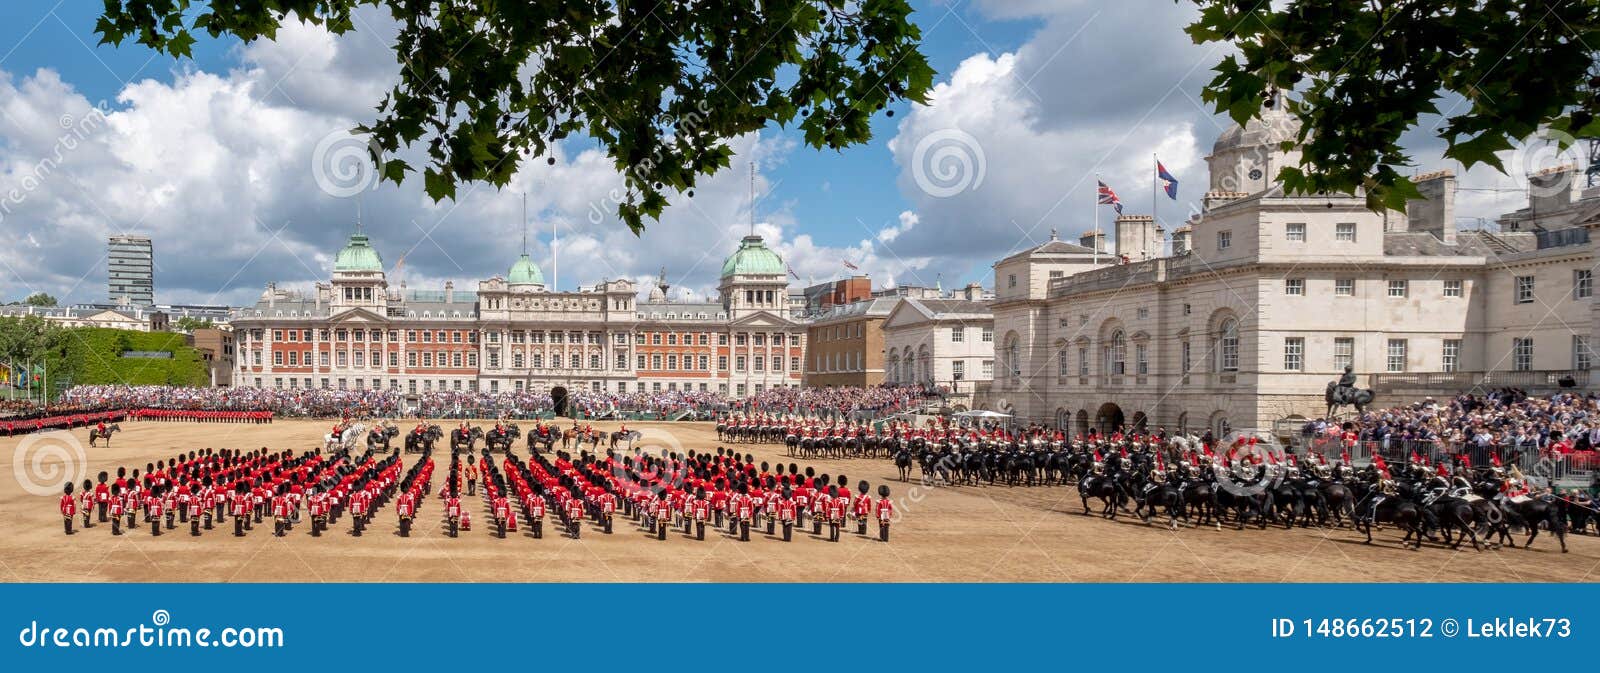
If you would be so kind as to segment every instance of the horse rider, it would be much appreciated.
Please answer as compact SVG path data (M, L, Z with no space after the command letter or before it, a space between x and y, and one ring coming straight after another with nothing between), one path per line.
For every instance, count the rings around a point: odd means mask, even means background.
M97 422L95 433L98 436L106 436L107 430L107 426L103 418Z
M1353 371L1353 366L1346 364L1336 384L1334 399L1337 401L1352 400L1357 378Z
M1507 502L1518 503L1527 501L1530 497L1530 489L1527 484L1526 478L1516 465L1512 465L1510 469L1510 476L1504 482L1502 488L1501 499Z

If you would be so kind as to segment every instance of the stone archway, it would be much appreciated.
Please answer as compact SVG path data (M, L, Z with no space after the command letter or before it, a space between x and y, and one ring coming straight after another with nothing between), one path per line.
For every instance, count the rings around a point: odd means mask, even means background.
M1076 435L1086 435L1090 429L1088 411L1080 409L1076 414L1073 429Z
M1101 434L1109 434L1122 428L1124 424L1124 414L1120 407L1114 403L1107 402L1100 407L1096 414L1095 424Z
M1146 432L1148 428L1148 415L1143 411L1136 411L1131 418L1131 429L1136 432Z

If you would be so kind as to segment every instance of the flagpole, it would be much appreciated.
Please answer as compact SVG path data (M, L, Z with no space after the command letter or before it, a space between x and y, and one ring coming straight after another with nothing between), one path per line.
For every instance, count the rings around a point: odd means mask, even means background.
M1091 233L1091 245L1093 249L1093 265L1098 267L1099 261L1099 255L1100 243L1098 221L1098 208L1100 196L1099 191L1100 177L1098 173L1095 173L1097 183L1093 201L1093 223Z
M1159 173L1159 161L1156 154L1152 153L1153 168L1157 170L1152 176L1152 215L1153 225L1156 229L1160 227L1158 212L1159 192L1161 180ZM1154 244L1153 240L1145 242L1148 244Z

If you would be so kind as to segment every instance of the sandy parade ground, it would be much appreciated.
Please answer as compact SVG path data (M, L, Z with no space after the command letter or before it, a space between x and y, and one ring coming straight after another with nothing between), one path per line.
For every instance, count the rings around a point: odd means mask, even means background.
M801 460L775 445L726 445L757 458L811 466L824 473L891 485L900 514L889 543L878 542L874 524L865 538L849 533L837 544L800 530L789 544L756 532L748 543L720 531L699 542L677 530L660 542L624 518L610 536L588 524L577 541L547 529L544 539L533 539L526 528L503 540L493 536L482 499L463 499L474 515L474 529L453 540L443 530L441 501L431 496L421 510L411 538L399 538L392 502L376 513L373 527L362 537L351 536L347 518L325 536L313 539L306 524L277 539L266 524L240 539L221 527L192 538L184 525L152 538L147 528L116 537L105 523L66 537L56 508L62 481L144 465L194 448L313 449L331 421L281 421L266 425L126 422L111 448L87 448L87 429L74 429L71 440L58 434L0 438L13 469L0 483L0 578L12 582L186 581L209 582L326 581L698 582L962 582L1461 581L1583 582L1600 566L1600 539L1569 535L1570 553L1561 554L1554 540L1541 535L1533 549L1451 550L1430 543L1418 552L1400 549L1396 530L1380 530L1372 546L1348 529L1181 529L1175 532L1128 517L1113 522L1083 514L1075 489L1064 487L932 487L900 482L889 460ZM647 434L640 445L670 446L675 450L716 450L716 434L710 423L629 424ZM445 479L448 450L436 450L435 484ZM419 454L404 454L404 466L415 462Z

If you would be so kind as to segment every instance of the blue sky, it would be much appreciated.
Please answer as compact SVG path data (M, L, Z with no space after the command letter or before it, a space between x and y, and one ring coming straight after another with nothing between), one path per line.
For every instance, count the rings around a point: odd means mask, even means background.
M880 284L988 283L993 260L1048 239L1052 229L1071 239L1091 227L1094 179L1112 183L1131 212L1148 213L1152 199L1151 155L1156 153L1181 182L1179 202L1163 202L1160 218L1174 225L1207 188L1203 157L1226 123L1197 100L1222 48L1194 46L1181 31L1193 12L1188 2L1115 5L1076 0L979 0L916 2L926 53L938 72L933 101L877 115L872 142L839 153L805 148L796 133L774 128L735 141L733 168L703 183L695 199L676 198L663 220L637 239L610 218L604 192L619 182L613 167L582 140L565 143L554 168L527 168L507 191L463 188L459 202L436 204L421 197L419 181L358 190L358 196L327 194L316 163L350 126L364 120L398 68L388 47L386 15L366 11L355 33L336 38L302 26L285 29L274 44L202 39L192 60L177 61L131 44L99 47L93 30L100 0L0 3L0 187L26 186L21 200L0 204L0 229L19 243L0 272L0 297L12 300L39 289L73 302L102 301L106 290L102 242L108 233L145 233L156 239L158 302L249 303L267 282L302 286L327 278L330 261L352 228L357 206L395 281L422 288L453 279L459 288L505 270L516 256L522 192L527 192L534 238L528 252L550 273L552 228L561 231L561 287L621 276L644 280L662 268L686 296L704 296L714 288L716 269L750 226L748 160L758 166L757 228L805 281L842 274L845 259L859 265Z

